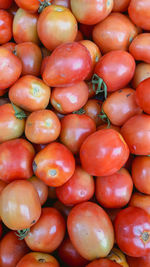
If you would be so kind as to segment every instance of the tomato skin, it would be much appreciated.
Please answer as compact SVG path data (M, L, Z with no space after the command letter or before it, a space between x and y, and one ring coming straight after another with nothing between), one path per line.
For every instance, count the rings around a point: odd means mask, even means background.
M2 44L6 43L11 40L12 36L12 24L13 20L11 14L10 15L7 11L0 9L0 44Z
M38 20L37 27L38 35L41 41L44 45L45 47L51 51L53 50L60 45L64 43L68 43L74 41L76 37L78 29L77 28L77 22L75 18L69 9L62 6L61 6L52 5L45 8L40 15Z
M0 210L1 218L5 225L9 228L13 230L20 230L24 229L29 228L40 218L41 212L41 206L39 197L37 192L31 183L27 181L22 180L18 180L12 182L6 186L3 190L0 195ZM12 210L12 206L13 204L13 208Z
M118 0L114 0L113 11L116 12L123 12L127 10L130 2L130 0L121 0L123 1Z
M80 150L80 157L83 169L89 173L90 174L96 176L104 176L111 175L117 171L124 165L127 160L129 156L129 150L127 145L121 135L116 131L112 129L103 129L105 130L100 130L90 135L83 143ZM119 151L116 154L115 151Z
M97 177L96 180L96 187L95 185L96 191L95 193L97 201L104 207L107 208L120 208L125 206L129 201L132 193L133 187L133 182L131 177L128 171L124 168L122 168L122 169L110 176L101 177Z
M13 42L9 42L2 45L2 46L8 49L12 52L14 52L16 45L17 44Z
M73 13L77 19L78 21L78 22L89 25L93 25L96 24L108 16L108 14L112 11L113 5L113 1L99 0L70 0L71 4L71 8Z
M22 64L19 58L17 57L11 52L6 48L1 46L0 49L0 89L5 89L9 87L14 83L17 81L21 74L22 70ZM9 76L9 80L8 78Z
M61 244L58 250L58 254L62 261L66 264L73 267L82 267L84 266L89 262L81 256L76 250L71 242L71 240L67 237Z
M91 118L86 115L82 114L83 115L73 114L67 114L61 121L61 129L60 138L61 142L69 148L72 153L77 154L79 151L82 144L87 137L96 131L96 126L94 122Z
M33 112L34 111L45 109L48 105L51 93L51 88L46 85L42 80L32 75L26 75L22 77L9 89L9 98L11 102L27 111Z
M128 256L127 255L127 259L129 266L130 267L134 267L138 266L139 267L144 267L142 266L146 267L149 267L150 265L150 256L148 256L137 258L132 257Z
M0 143L13 139L18 138L23 134L25 127L25 119L18 119L15 114L15 111L12 105L13 104L7 103L0 106L0 115L1 113L0 120ZM20 109L17 107L16 106L17 112L21 112L21 109Z
M16 267L41 267L39 266L46 267L60 267L60 266L57 260L51 255L44 253L35 252L31 252L27 254L19 261L19 262Z
M150 93L150 78L149 78L147 79L146 79L140 83L136 89L136 101L138 105L142 108L145 113L150 114L150 109L149 105L150 99L149 95Z
M110 92L125 88L131 80L133 77L135 69L135 62L133 57L128 52L124 51L116 50L118 51L112 51L107 53L107 54L100 58L99 62L96 64L95 71L94 71L99 77L103 79L107 86L107 91Z
M52 0L52 4L55 5L63 6L67 8L68 8L72 7L70 5L70 0Z
M43 252L48 253L52 252L58 248L62 241L64 237L65 233L65 221L60 212L53 208L44 208L43 207L41 216L37 223L32 227L31 228L29 234L25 237L25 241L29 248L33 251Z
M98 126L103 123L103 122L100 117L99 115L100 115L102 105L101 101L94 99L89 99L83 108L84 112L85 110L85 115L87 115L95 121L96 125L97 126Z
M111 222L108 216L102 208L96 204L91 202L85 202L80 204L79 204L74 207L69 214L67 224L69 236L73 245L78 252L83 257L88 260L94 260L95 258L104 257L108 255L113 246L114 242L114 236L113 227ZM101 232L101 236L100 237L99 232ZM103 220L101 219L103 216Z
M21 0L15 0L16 3L18 7L19 7L31 13L35 13L37 12L40 5L40 2L37 0L25 0L27 1ZM42 2L44 0L40 1Z
M40 110L38 111L32 112L28 117L26 121L25 130L25 135L27 139L33 143L40 144L46 144L56 140L60 134L61 126L60 122L58 118L54 112L50 110Z
M0 9L7 9L11 7L13 0L0 0Z
M128 205L132 207L138 207L144 209L150 216L150 196L148 195L142 194L138 192L134 192L136 193L132 194L130 201Z
M42 150L38 153L36 155L34 159L33 166L34 172L37 177L44 181L47 185L55 187L63 185L68 180L70 179L74 172L75 168L75 160L72 154L68 148L61 144L56 142L52 142L52 143L48 145Z
M132 42L129 48L129 51L135 59L136 60L145 61L143 62L150 63L150 50L149 46L150 38L150 33L142 33L137 36L136 37Z
M136 67L134 75L132 82L132 86L135 90L139 84L143 81L148 78L150 78L150 64L144 63L140 63L136 65Z
M150 124L150 116L145 114L140 114L142 115L136 115L132 117L123 125L121 129L121 133L125 140L130 150L130 152L136 155L149 155L150 153L150 138L149 134Z
M39 196L40 202L42 206L46 201L48 197L48 186L42 181L35 176L33 176L27 181L30 181L36 190Z
M63 87L57 87L53 88L51 98L51 103L55 109L59 112L63 114L67 114L78 110L84 106L88 99L88 88L87 84L83 81L81 81L71 86Z
M150 4L149 0L131 0L129 5L128 12L129 16L133 22L135 24L143 29L148 30L150 30Z
M71 85L78 82L82 81L86 78L89 73L91 69L92 63L91 57L89 51L81 44L77 42L72 42L74 43L69 43L63 44L56 48L52 53L47 63L42 76L44 81L50 86L54 87L67 86ZM73 67L76 65L76 68Z
M121 267L121 265L108 259L97 259L99 260L95 260L87 265L85 266L88 267Z
M119 134L121 130L120 127L112 125L111 126L110 124L109 129L114 129L114 130L119 132ZM108 124L101 124L103 125L98 126L97 130L108 129Z

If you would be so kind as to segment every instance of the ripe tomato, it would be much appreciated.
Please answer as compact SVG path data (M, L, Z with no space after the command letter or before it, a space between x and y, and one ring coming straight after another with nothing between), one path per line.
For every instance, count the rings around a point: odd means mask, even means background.
M42 3L40 2L45 2L45 3L44 3L46 7L48 5L46 5L46 1L42 0L38 1L40 0L25 0L27 1L21 0L15 0L16 3L18 7L19 7L29 12L30 13L36 13L38 10L38 8L39 10L41 5L42 7ZM52 2L48 0L47 2Z
M62 44L54 50L49 58L44 70L43 75L43 80L50 86L57 87L69 85L79 82L85 79L89 73L91 69L92 63L91 57L89 51L82 44L75 42L71 43Z
M10 51L6 48L1 46L0 49L0 89L5 89L9 87L14 83L17 81L21 74L22 70L22 65L21 60L17 57ZM8 78L9 76L9 80Z
M117 51L112 51L101 57L95 68L95 74L99 76L106 84L107 88L107 91L110 92L118 90L123 88L128 85L128 84L131 80L133 77L135 69L135 62L133 57L128 52L119 50Z
M73 206L67 206L63 204L63 203L58 200L55 202L54 201L53 207L59 211L65 219L66 220Z
M40 201L41 205L43 205L46 201L48 197L48 186L42 181L35 176L33 176L27 181L30 181L36 190L38 194Z
M28 246L32 251L45 252L49 253L52 252L58 248L62 241L64 237L65 233L65 223L64 219L60 213L60 212L53 208L44 208L43 207L41 216L37 223L32 227L31 227L30 231L26 237L25 236L25 241Z
M143 209L135 207L128 207L118 213L116 218L115 221L115 226L116 240L117 244L122 251L128 255L134 257L140 257L148 255L150 251L150 235L149 237L150 229L150 218L148 214Z
M136 192L133 194L132 194L129 204L129 206L134 207L138 207L144 209L150 216L150 196L148 195L146 195Z
M2 45L2 46L8 49L12 52L14 52L15 51L16 43L12 42L9 42Z
M40 73L42 77L45 67L46 66L49 59L49 56L45 56L42 61L41 66Z
M21 118L22 111L20 108L16 107L14 108L13 104L7 103L0 106L0 143L9 140L14 139L19 137L23 134L25 126L25 120L23 117Z
M67 86L63 88L61 87L57 87L52 90L51 101L51 103L56 110L61 113L64 114L70 113L76 111L84 106L88 99L88 88L87 84L83 81L81 81L71 86Z
M24 240L19 240L15 233L12 231L11 231L7 233L0 242L0 266L3 267L16 267L17 264L23 256L27 253L28 253L29 249L26 244Z
M39 218L41 214L41 206L39 197L37 192L34 187L30 182L21 180L17 180L19 181L14 181L7 185L3 190L0 195L0 212L1 218L5 225L9 228L13 230L20 230L24 229L29 228L38 221Z
M66 264L72 267L82 267L84 266L89 262L81 256L74 247L72 243L71 244L71 240L67 237L61 244L58 250L58 254L61 260Z
M44 109L46 108L49 102L50 97L51 93L51 89L40 79L34 76L30 75L26 75L22 77L10 88L9 93L9 98L13 103L22 108L25 110L30 111L30 112L39 110Z
M150 137L149 133L150 129L150 116L148 115L142 114L140 115L136 115L132 117L123 125L121 129L121 133L125 140L130 150L130 152L136 155L149 155L150 153Z
M7 9L11 7L13 0L0 0L0 8L3 9Z
M79 151L82 144L87 137L96 131L96 126L94 122L91 118L86 115L82 114L83 115L74 114L70 114L61 119L61 129L60 138L61 142L69 148L72 152L72 153L77 154Z
M81 256L88 260L93 260L100 257L106 257L112 248L114 243L114 236L113 227L111 222L108 216L102 208L96 204L91 202L85 202L80 204L79 204L74 207L69 214L67 224L68 228L68 232L72 243L75 248Z
M150 265L150 256L140 257L136 258L128 256L127 255L127 259L129 266L130 267L134 267L138 266L139 267L149 267Z
M133 89L134 88L136 89L139 84L144 80L148 78L150 78L150 64L144 63L140 63L136 65L136 67L134 75L132 82Z
M19 263L15 266L18 267L41 267L39 266L44 267L60 267L60 266L57 260L51 255L44 253L35 252L31 252L27 254L19 261Z
M132 42L129 48L129 51L135 59L136 60L145 61L143 62L150 63L150 49L149 45L150 39L150 33L141 33L143 34L139 34Z
M122 169L112 175L103 177L97 177L96 180L96 187L95 185L96 191L95 193L97 201L104 207L107 208L120 208L126 206L129 201L132 193L133 187L133 182L131 177L129 173L126 169L122 168Z
M88 267L121 267L121 265L108 259L97 259L99 260L95 260L87 265L85 266Z
M75 18L69 9L62 6L51 5L51 6L45 8L40 15L38 21L37 27L38 35L41 41L47 49L52 50L53 50L58 46L64 43L68 43L74 41L76 37L78 29L77 26L77 22Z
M0 195L2 191L7 185L7 183L1 180L0 181Z
M12 36L12 24L13 20L11 14L10 15L7 11L0 9L0 44L2 44L6 43L11 40Z
M72 11L76 18L77 18L78 22L89 25L92 25L96 24L104 19L104 18L108 16L108 14L112 11L113 5L113 0L107 1L109 0L100 0L102 1L96 0L71 0L71 7Z
M129 156L129 151L128 147L123 138L118 132L112 129L103 129L105 130L100 130L90 135L83 143L80 150L80 157L82 165L83 168L90 174L96 176L106 176L111 175L116 172L124 165L127 160Z
M19 8L16 13L14 17L13 24L13 36L16 43L31 42L35 42L33 43L39 44L39 40L37 31L37 27L38 15L36 14L32 14L27 12L26 10Z
M146 79L140 83L136 89L136 100L138 105L142 108L144 112L150 114L150 105L149 107L150 99L150 95L149 97L150 91L150 78Z
M114 0L113 11L116 12L123 12L127 10L130 2L130 0L121 0L123 1L118 0Z
M86 112L84 114L89 116L90 117L95 121L96 125L97 126L103 123L103 122L100 117L101 109L102 104L101 101L94 99L89 99L83 108L84 109L82 110Z
M45 148L38 153L36 155L34 159L33 165L33 169L37 177L44 181L47 185L55 187L63 185L66 182L70 179L74 172L75 168L75 160L72 154L68 148L61 144L56 142L53 142L45 147Z

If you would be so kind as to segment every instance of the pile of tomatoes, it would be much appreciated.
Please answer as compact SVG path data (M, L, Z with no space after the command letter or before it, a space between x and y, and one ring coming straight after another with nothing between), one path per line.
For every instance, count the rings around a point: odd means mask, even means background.
M150 0L0 0L0 267L138 267L150 267Z

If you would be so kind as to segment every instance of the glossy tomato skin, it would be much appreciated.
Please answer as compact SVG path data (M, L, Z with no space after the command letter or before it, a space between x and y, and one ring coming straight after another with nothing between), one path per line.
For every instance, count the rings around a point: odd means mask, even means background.
M150 114L150 109L149 105L150 99L149 95L150 93L150 78L149 78L147 79L146 79L140 83L136 89L136 100L138 105L142 108L145 113Z
M10 101L27 111L33 112L34 111L45 109L48 105L51 93L51 88L46 85L42 80L32 75L26 75L22 77L9 89L9 97Z
M27 253L28 253L29 249L26 244L24 240L19 240L15 233L16 232L11 231L7 233L0 242L0 266L3 267L16 267L17 264L23 256Z
M71 42L73 43L69 43L63 44L57 47L52 53L47 63L42 76L44 81L50 86L56 87L72 85L74 83L76 83L82 81L86 78L89 73L91 69L92 63L91 57L89 52L82 44L75 42ZM76 68L73 67L76 66Z
M39 266L46 267L60 267L60 266L57 260L51 255L45 253L35 252L31 252L27 254L19 261L19 262L16 267L41 267Z
M61 121L61 129L60 138L61 142L69 148L72 152L72 153L77 154L79 151L82 144L87 137L96 131L96 126L94 122L91 118L86 115L72 114L67 114Z
M110 92L118 90L123 88L128 85L128 84L131 80L133 77L135 69L135 63L134 59L128 52L124 51L116 50L118 51L112 51L101 57L95 68L94 73L98 75L106 83L108 92Z
M150 116L145 114L140 114L142 115L136 115L132 117L123 125L121 129L121 133L125 140L130 150L130 152L136 155L149 155L150 153L150 138L149 134L150 124Z
M43 10L39 17L37 27L38 35L41 41L44 45L45 47L51 51L53 50L58 46L64 43L68 43L74 41L76 37L78 29L77 28L77 22L75 18L69 9L62 6L50 5Z
M95 260L87 265L85 266L88 267L121 267L121 265L108 259L97 259L99 260Z
M29 180L32 184L36 190L39 196L40 202L42 206L46 201L48 197L48 186L42 181L35 176L32 176Z
M96 191L95 193L97 201L104 207L107 208L120 208L125 206L129 201L132 193L133 187L133 182L131 177L128 171L124 168L122 168L122 169L110 176L101 177L97 177L96 180L96 187L95 185Z
M100 115L101 110L102 106L102 102L98 100L94 99L89 99L85 105L84 104L83 110L85 111L85 115L87 115L93 119L95 121L96 125L97 126L101 125L103 122L100 117L99 115Z
M132 194L129 204L129 206L134 207L138 207L144 209L150 216L150 196L148 195L142 194L138 192L136 192Z
M130 2L130 0L121 0L123 1L118 0L114 0L113 11L116 12L123 12L127 10Z
M35 13L37 12L40 5L40 2L37 0L25 0L27 1L21 0L15 0L16 3L18 7L19 7L29 12L30 13ZM44 0L40 1L42 2Z
M71 0L71 8L73 13L79 22L84 24L91 25L97 24L97 23L107 17L108 15L111 11L113 7L113 1L101 0L102 1L96 0L87 0L89 1L83 0Z
M64 237L65 233L65 223L64 219L60 213L60 212L53 208L44 208L43 207L41 216L37 223L32 227L31 228L29 234L25 237L25 241L29 248L33 251L50 253L57 249L61 243Z
M0 210L1 218L5 225L12 230L20 230L24 229L29 228L38 221L39 218L41 214L41 206L39 197L37 192L32 184L28 181L21 180L17 180L12 182L5 187L1 193L0 198ZM12 210L12 206L14 207Z
M75 160L72 154L68 148L61 144L56 142L52 142L52 143L46 146L43 150L36 154L35 159L34 157L33 167L35 175L46 183L47 185L55 187L63 185L68 180L70 179L74 172L75 168Z
M17 57L10 51L6 48L1 46L0 49L0 89L5 89L9 87L14 83L16 82L16 80L20 77L22 70L22 64L19 58ZM9 80L8 78L9 76Z
M1 0L0 3L0 8L3 9L7 9L11 7L13 0Z
M12 24L13 20L11 14L10 15L7 11L0 9L0 44L2 44L6 43L11 40L12 36Z
M58 249L58 254L62 261L66 264L73 267L82 267L84 266L89 262L81 256L74 247L70 239L67 237L61 244L59 248Z
M129 265L129 267L134 267L138 266L139 267L143 267L143 266L145 267L149 267L150 265L150 256L147 256L138 258L127 256L127 260Z
M55 5L63 6L67 8L68 8L72 7L70 5L70 0L52 0L52 4Z
M102 208L96 204L91 202L85 202L75 206L70 212L68 217L67 224L69 236L75 248L79 253L83 257L88 260L93 260L100 257L106 257L109 253L113 246L114 242L114 236L113 227L111 222L108 216ZM98 234L101 233L101 235Z
M149 46L150 38L150 33L142 33L137 36L136 37L132 42L129 48L129 51L135 59L136 60L143 61L147 63L150 63L150 50Z
M148 78L150 78L150 64L146 63L142 62L144 63L140 63L136 65L136 67L134 75L132 82L132 86L135 90L139 84L143 81Z
M83 168L90 174L96 176L104 176L111 175L117 171L124 165L127 160L129 156L129 150L127 145L121 135L116 131L112 129L103 129L105 130L100 130L94 133L88 137L87 138L83 143L80 150L80 157L82 165Z

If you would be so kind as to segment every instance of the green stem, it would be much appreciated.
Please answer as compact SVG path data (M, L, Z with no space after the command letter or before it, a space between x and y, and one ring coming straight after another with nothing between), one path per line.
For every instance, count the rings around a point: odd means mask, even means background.
M30 228L26 228L28 229L19 230L15 233L17 236L19 240L23 240L28 234L30 232Z
M82 107L80 110L72 112L74 114L79 114L80 115L85 114L85 111Z
M41 13L44 9L45 8L51 5L50 0L45 0L43 1L39 0L40 4L40 6L38 10L38 13Z
M105 100L107 97L107 87L105 83L102 78L101 78L96 74L94 74L92 78L92 81L93 89L96 94L96 95L102 92L103 93L104 93Z
M105 121L103 122L107 123L107 128L110 128L111 123L108 117L104 111L103 112L103 108L98 116L102 119L100 120Z
M13 108L15 112L15 116L16 118L21 120L27 117L27 116L23 110L22 110L12 103L11 103Z

